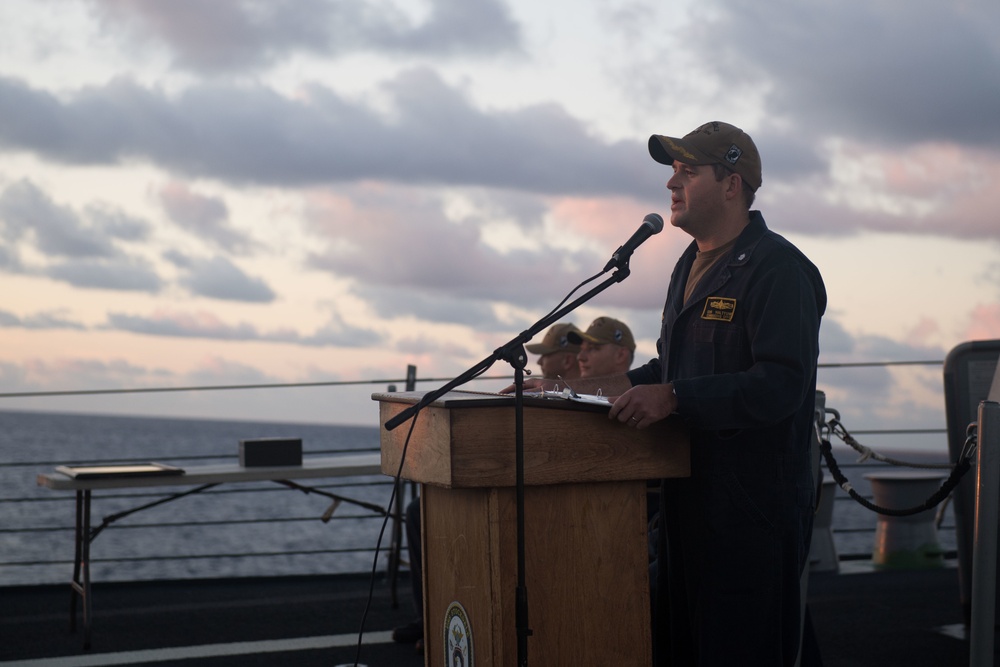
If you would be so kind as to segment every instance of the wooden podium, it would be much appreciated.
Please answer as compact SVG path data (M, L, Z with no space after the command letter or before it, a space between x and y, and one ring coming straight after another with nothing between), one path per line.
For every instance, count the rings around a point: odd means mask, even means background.
M524 398L525 562L529 636L528 665L650 665L651 652L646 499L646 480L690 475L689 442L683 427L672 418L639 432L607 417L607 408L556 399ZM401 477L421 483L425 662L427 666L504 667L516 665L517 522L515 486L515 417L513 397L452 391L419 412L407 447L410 420L390 432L383 427L386 421L423 398L423 392L373 394L380 405L382 472L395 477L406 446Z

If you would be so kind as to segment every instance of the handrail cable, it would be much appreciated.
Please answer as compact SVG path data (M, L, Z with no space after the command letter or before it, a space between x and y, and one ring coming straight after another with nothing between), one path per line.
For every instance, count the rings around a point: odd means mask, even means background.
M142 393L153 393L261 389L301 388L308 387L374 385L400 383L408 382L406 378L388 379L307 382L295 383L268 383L237 385L222 385L134 388L83 390L64 390L21 392L0 392L0 398L18 398L52 396L99 395ZM909 361L819 363L818 367L831 369L888 366L923 365L942 365L944 361L928 360ZM439 378L414 378L414 382L446 382L454 379L447 377ZM479 380L509 380L510 376L506 375L488 376L483 375L474 379Z

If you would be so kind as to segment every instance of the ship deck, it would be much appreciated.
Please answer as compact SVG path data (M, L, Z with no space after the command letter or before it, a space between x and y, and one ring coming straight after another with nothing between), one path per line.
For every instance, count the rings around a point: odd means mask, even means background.
M158 665L162 667L246 667L293 664L299 667L342 665L397 667L424 664L412 645L398 645L390 639L391 629L410 620L412 611L404 572L399 607L393 609L388 585L379 577L372 586L369 576L353 575L112 583L95 583L93 601L94 615L92 648L83 650L81 634L69 632L69 585L0 587L0 666L79 667L86 665ZM828 667L857 667L891 665L954 667L969 666L969 643L965 637L956 567L917 571L875 571L847 563L840 573L819 573L811 575L809 603L824 664Z

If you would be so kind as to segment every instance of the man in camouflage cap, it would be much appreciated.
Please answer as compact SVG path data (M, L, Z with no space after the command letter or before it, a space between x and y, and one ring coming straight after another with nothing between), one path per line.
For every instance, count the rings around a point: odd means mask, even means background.
M543 378L571 380L580 377L580 369L577 357L580 350L580 343L569 341L569 335L583 333L572 323L558 323L551 326L540 343L529 344L524 347L529 353L541 355L537 361L541 369Z
M621 321L610 317L599 317L592 322L586 332L570 332L568 336L569 342L580 345L580 352L578 356L580 367L580 376L585 378L618 375L630 369L633 360L636 346L631 330Z

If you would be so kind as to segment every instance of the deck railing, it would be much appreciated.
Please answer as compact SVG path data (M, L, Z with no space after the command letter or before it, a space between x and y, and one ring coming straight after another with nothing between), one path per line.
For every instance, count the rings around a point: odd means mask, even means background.
M337 571L370 571L383 518L364 509L341 508L329 519L331 535L352 534L350 540L317 539L312 525L327 504L276 510L275 497L295 492L265 483L215 488L198 495L204 509L194 508L195 518L174 519L171 515L145 518L140 514L107 530L119 534L115 547L102 549L103 534L95 543L93 559L96 581L159 578L213 578L221 576L255 576L261 573L310 573ZM0 464L0 474L24 480L24 486L0 489L0 498L7 516L0 529L0 586L56 583L68 580L73 564L72 542L73 522L71 493L38 493L33 490L35 475L67 462L39 460ZM834 541L840 561L862 561L871 559L877 517L839 491L835 499L833 526ZM315 487L342 495L357 494L378 503L389 497L393 482L384 476L343 480ZM834 443L841 469L858 487L865 488L864 474L886 466L878 462L856 463L854 453ZM138 492L106 492L95 498L95 520L102 512L96 501L111 507L145 502L164 495L148 489ZM956 558L954 514L946 507L937 525L946 560ZM409 385L418 382L438 386L449 379L428 378L416 380L413 372L407 378L349 383L313 383L317 386L344 385ZM232 457L220 453L166 459L163 463L210 463ZM259 537L283 530L291 535L280 549L268 548L269 541ZM853 431L856 436L874 437L906 433L906 429ZM947 462L946 431L944 424L939 429L921 430L942 436L941 462ZM80 452L80 459L97 464L103 460L96 452ZM388 559L388 533L380 548ZM360 450L310 451L317 455ZM233 535L216 543L222 531L234 531ZM245 387L184 388L231 390ZM218 505L226 505L221 515L212 512ZM0 394L0 409L4 408L1 398L24 394ZM297 385L267 385L276 390ZM42 523L38 516L51 517Z

